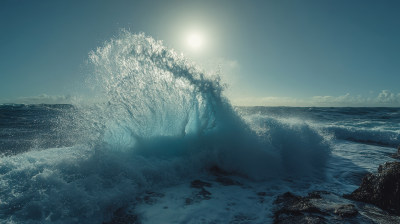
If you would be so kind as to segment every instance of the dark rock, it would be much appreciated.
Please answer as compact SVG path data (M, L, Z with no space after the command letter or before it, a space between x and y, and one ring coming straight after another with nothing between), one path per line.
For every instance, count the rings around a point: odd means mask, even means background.
M267 195L266 192L258 192L257 195L263 197L265 197Z
M323 212L319 209L310 203L310 198L306 197L303 197L295 195L289 192L287 192L277 198L274 203L277 204L281 204L282 206L281 210L296 213L308 212L313 213L318 213L324 215L327 213Z
M212 174L216 176L225 176L233 174L231 173L226 171L217 166L212 166L209 170L211 174Z
M334 214L341 216L339 217L352 217L357 215L359 213L353 204L344 204L346 205L341 205L336 208L335 207Z
M210 200L211 198L212 193L211 193L203 188L201 188L201 190L193 194L192 197L188 198L185 199L185 205L191 205L191 204L199 202L203 200Z
M400 162L387 162L386 164L380 165L378 169L378 173L374 174L368 174L363 178L361 186L349 195L344 195L344 197L350 199L364 202L373 204L394 214L400 215Z
M287 192L283 194L278 196L276 200L273 202L276 204L281 203L287 201L289 202L296 201L302 198L303 197L295 195L290 192Z
M196 194L197 197L203 199L203 200L207 200L211 199L211 195L213 195L208 191L203 188L202 187L201 191Z
M400 159L400 154L396 153L398 154L394 154L390 155L390 157L396 159Z
M239 182L227 177L220 177L222 176L218 177L217 176L216 181L219 183L224 186L229 186L236 185L241 186L243 185Z
M160 198L164 197L164 194L162 193L154 192L150 191L146 191L141 197L137 197L136 200L139 202L143 202L150 205L155 204L157 202L158 198Z
M112 219L108 222L103 222L103 224L140 224L139 216L135 214L131 214L124 209L121 208L114 212L113 215Z
M240 213L240 214L235 215L233 221L232 219L229 223L231 224L242 223L254 223L254 220L257 218L252 215L248 214L244 214Z
M355 203L336 194L325 191L314 191L303 197L295 195L289 192L278 196L275 201L274 214L274 223L324 223L328 224L349 223L400 223L400 217L391 214L373 205L369 205L361 202Z
M325 194L330 194L329 192L325 191L314 191L309 193L308 194L308 198L311 199L320 199L323 197L320 195Z
M190 205L194 203L194 199L192 198L186 198L185 201L185 205Z
M265 199L264 197L268 194L265 192L258 192L257 194L258 198L258 202L260 203L264 203Z
M195 180L191 182L191 188L198 188L200 189L204 187L210 187L213 185L210 183L199 180Z
M312 215L308 215L306 216L289 216L279 220L274 220L274 224L298 224L324 224L326 223L325 218L317 216Z
M285 223L325 223L325 218L322 216L328 215L327 213L322 211L310 202L310 198L298 196L288 192L277 197L277 198L274 202L278 208L274 213L274 223L278 224Z
M397 153L391 155L392 158L396 159L400 159L400 144L397 149Z
M240 176L240 175L230 172L228 172L224 170L217 166L214 166L209 169L210 173L216 176L216 182L217 182L224 186L230 186L234 185L243 186L243 184L239 182L228 177L226 176Z

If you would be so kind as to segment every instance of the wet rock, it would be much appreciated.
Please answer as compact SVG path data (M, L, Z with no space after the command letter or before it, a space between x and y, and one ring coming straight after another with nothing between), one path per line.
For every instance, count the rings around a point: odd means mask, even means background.
M396 153L398 154L394 154L390 155L391 158L398 159L400 160L400 154Z
M185 205L189 205L200 202L200 201L205 200L210 200L211 198L212 193L208 191L202 187L200 187L200 191L196 192L193 193L191 197L185 199Z
M286 217L283 219L274 221L274 224L293 224L297 223L302 224L325 224L326 222L324 218L322 217L312 215L309 215L305 216L290 216Z
M257 192L258 200L259 203L264 203L265 202L265 198L267 195L267 193L265 192Z
M359 213L353 204L344 204L346 205L341 205L336 208L335 207L334 214L341 216L339 217L352 217L357 215Z
M397 149L397 153L391 155L392 158L396 159L400 159L400 144Z
M233 186L231 185L243 186L243 184L238 181L234 180L227 176L238 176L237 174L229 172L226 171L217 166L214 166L209 169L210 173L217 177L216 178L215 181L219 183L224 186Z
M185 198L185 205L190 205L194 203L194 198Z
M323 197L320 195L324 195L324 194L326 195L331 194L329 192L325 191L315 191L308 193L308 197L306 198L313 199L320 199Z
M208 191L203 188L202 187L201 191L196 194L197 197L202 199L203 200L207 200L211 199L211 195L213 195Z
M324 216L328 214L322 211L310 202L310 198L298 196L288 192L277 197L277 198L274 202L278 208L274 213L274 223L278 224L291 223L326 223Z
M305 196L298 196L288 192L277 197L274 203L276 205L276 209L274 213L274 223L278 224L287 223L343 223L341 222L350 223L361 223L370 219L358 216L358 211L356 206L349 203L350 201L339 196L326 191L314 191Z
M258 192L257 195L261 197L264 197L268 194L265 192Z
M241 214L236 214L233 219L228 223L233 224L237 224L250 223L254 223L254 220L257 218L253 215L240 213Z
M239 182L227 177L218 177L216 178L216 182L217 182L224 186L230 186L234 185L241 186L243 185Z
M373 204L394 214L400 215L400 162L387 162L386 164L380 165L378 169L378 173L374 174L368 174L363 178L361 186L349 195L344 195L344 197L350 199L364 202Z
M136 198L137 201L139 202L143 202L147 204L151 205L155 204L158 200L160 198L164 197L164 194L162 193L154 192L150 191L146 191L142 196Z
M231 173L226 171L217 166L212 166L209 170L211 174L212 174L216 176L225 176L233 174Z
M198 188L200 189L204 187L212 187L212 184L210 183L199 180L195 180L191 182L191 188Z
M136 214L132 214L124 209L121 208L114 212L113 217L109 222L103 222L103 224L139 224L141 223L138 215Z
M349 223L400 223L400 217L391 214L373 205L360 202L356 203L350 200L344 198L339 195L325 191L314 191L303 197L295 195L289 192L278 196L275 201L274 216L274 223L324 223L328 224Z

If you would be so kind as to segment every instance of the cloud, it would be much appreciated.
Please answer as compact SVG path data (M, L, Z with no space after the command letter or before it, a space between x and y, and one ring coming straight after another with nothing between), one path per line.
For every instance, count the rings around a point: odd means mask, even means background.
M237 98L231 100L234 105L247 106L254 106L258 105L263 106L309 106L332 107L400 107L400 93L393 93L388 90L382 90L378 95L366 97L361 95L352 95L348 93L343 95L337 96L315 96L307 98L278 97L257 97Z
M395 103L399 104L400 102L400 93L394 94L387 90L383 90L380 94L379 92L378 98L377 98L379 102L384 103L388 103L390 104Z
M233 105L242 106L299 106L334 107L400 107L400 93L394 93L388 90L383 90L376 95L367 97L360 95L352 95L348 93L340 96L315 96L307 98L283 97L244 97L230 98ZM37 96L20 97L13 99L6 99L0 100L0 103L33 104L66 104L82 102L86 102L83 99L79 100L75 97L68 95L52 95L42 94ZM92 99L87 102L94 102Z
M68 95L54 95L40 94L42 95L34 96L20 97L13 99L5 99L0 101L2 103L7 103L26 104L67 104L72 102L74 98L72 96Z
M244 106L303 106L307 103L304 100L295 98L287 97L258 97L260 98L254 97L248 97L244 98L235 98L231 99L231 101L233 105Z
M316 105L337 106L378 106L376 107L383 106L394 106L392 107L400 106L400 93L392 93L388 90L382 90L377 96L369 97L364 97L360 95L353 96L348 93L344 95L336 97L328 96L316 96L312 98L312 103Z

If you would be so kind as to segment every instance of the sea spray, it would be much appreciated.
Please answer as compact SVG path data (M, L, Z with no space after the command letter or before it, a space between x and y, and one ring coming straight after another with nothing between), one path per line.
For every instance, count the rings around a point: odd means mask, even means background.
M244 121L222 95L223 88L218 77L209 77L198 69L183 56L163 46L162 42L142 34L132 34L123 30L120 35L89 54L93 72L88 79L89 86L93 88L97 103L90 105L75 105L75 109L68 116L59 118L59 131L68 133L68 127L74 126L75 138L76 144L70 147L33 150L12 156L0 158L0 218L6 222L53 223L100 223L109 219L116 210L136 203L136 196L144 191L169 186L207 174L207 169L214 166L252 180L271 180L290 176L294 179L307 176L320 177L330 150L327 140L311 126L304 123L292 124L273 118L259 120L255 118ZM257 127L264 127L266 132L256 132Z
M267 167L275 161L271 146L259 144L258 138L222 95L222 86L218 77L208 77L181 55L163 46L161 41L157 41L142 34L135 35L123 30L119 39L113 39L90 54L90 58L95 68L95 73L89 80L94 89L100 90L98 94L107 101L101 110L96 111L95 117L101 117L105 126L103 130L102 140L109 147L119 150L125 149L135 151L142 155L161 157L168 155L176 156L189 154L194 155L198 160L200 155L208 157L208 164L201 160L201 168L210 165L220 165L229 170L244 173L254 164ZM254 158L259 158L262 153L264 161L260 163L254 163Z

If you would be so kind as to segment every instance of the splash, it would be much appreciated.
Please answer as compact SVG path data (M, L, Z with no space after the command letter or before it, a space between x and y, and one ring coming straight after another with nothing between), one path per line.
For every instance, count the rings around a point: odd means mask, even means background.
M112 120L130 131L138 138L147 138L157 136L180 136L202 134L216 126L216 115L220 109L230 110L229 105L221 97L222 88L218 78L214 79L208 78L181 55L164 47L161 41L155 41L152 37L147 37L143 34L134 35L124 30L120 38L112 40L105 45L90 54L90 59L95 67L95 75L90 79L94 88L101 89L108 104L105 116L111 116Z
M90 53L90 60L95 68L95 73L89 80L90 85L98 91L98 95L106 101L90 120L97 120L104 125L101 129L101 141L111 148L118 150L130 150L139 152L146 155L177 155L191 153L210 153L215 154L226 153L225 157L229 158L233 155L244 158L249 157L244 155L261 148L255 134L234 110L227 99L222 96L223 86L218 76L212 77L206 75L192 63L183 56L163 46L162 42L141 34L132 34L124 30L119 38L112 40L96 50ZM259 151L255 154L266 153L271 153L266 151ZM235 167L241 167L238 162Z
M165 47L162 42L145 35L122 31L120 35L89 54L89 58L94 72L88 79L88 84L93 90L97 103L92 105L77 105L67 120L59 118L59 131L75 138L76 145L70 147L31 151L13 156L0 158L0 217L7 222L52 223L100 223L109 219L116 210L135 202L136 196L146 190L169 186L200 175L207 175L207 169L214 166L250 179L254 181L278 178L289 175L297 178L323 170L324 162L329 154L329 147L325 138L312 127L303 122L293 124L273 118L251 117L245 121L222 95L223 87L219 78L208 76L181 55ZM68 133L72 125L78 134Z

